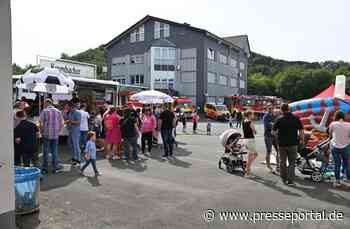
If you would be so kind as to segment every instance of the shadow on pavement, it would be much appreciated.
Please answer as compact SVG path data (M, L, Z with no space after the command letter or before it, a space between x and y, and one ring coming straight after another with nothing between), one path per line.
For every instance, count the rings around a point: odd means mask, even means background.
M148 159L140 158L140 160L135 162L132 164L122 160L109 161L112 167L114 167L120 169L131 169L137 172L142 172L146 170L147 169L147 165L144 164L145 160L146 162L147 160Z
M57 188L64 187L70 184L81 177L79 171L79 169L72 166L71 166L69 171L63 171L59 173L55 174L48 174L44 176L43 175L43 180L41 182L41 191L46 191L51 190Z
M32 214L26 215L16 215L16 225L18 228L19 229L37 229L41 222L39 218L39 212L37 212Z
M348 189L329 189L331 188L331 184L327 182L316 183L310 180L304 179L296 179L295 181L298 185L294 187L292 187L303 192L311 198L337 205L347 207L349 207L350 203L350 196L349 194L350 190ZM343 195L340 194L345 194Z
M177 157L176 157L172 160L167 161L170 163L168 164L171 164L175 166L186 168L188 168L192 166L192 164L181 160Z
M299 197L301 197L301 195L297 193L291 192L290 190L282 188L284 187L282 186L280 186L276 184L281 184L281 182L280 180L276 181L265 179L263 177L257 176L257 177L250 179L253 181L264 185L270 188L280 192L286 195L294 196Z
M88 182L94 187L102 186L101 185L99 181L98 176L94 176L92 177L86 177Z

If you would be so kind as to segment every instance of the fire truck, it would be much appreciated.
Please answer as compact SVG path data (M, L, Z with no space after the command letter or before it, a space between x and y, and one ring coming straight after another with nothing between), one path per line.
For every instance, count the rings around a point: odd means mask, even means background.
M193 103L191 98L185 97L173 97L174 100L173 107L175 111L179 111L180 113L184 113L184 114L186 118L190 118L193 111Z
M257 114L260 114L266 111L267 106L272 105L276 108L280 107L282 103L282 99L278 97L274 96L268 96L246 95L234 95L232 96L225 96L224 99L224 103L227 107L230 112L231 112L235 109L244 110L242 111L249 110L250 110Z

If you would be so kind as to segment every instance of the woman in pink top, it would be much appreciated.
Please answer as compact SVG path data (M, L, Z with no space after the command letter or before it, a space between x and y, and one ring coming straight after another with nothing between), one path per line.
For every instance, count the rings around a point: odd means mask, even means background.
M333 157L335 164L335 174L336 180L334 184L335 187L340 187L343 185L349 185L349 183L341 181L340 176L341 165L343 166L343 170L346 175L347 181L350 181L349 157L350 130L350 123L344 121L345 117L345 113L338 111L335 115L334 122L331 123L329 127L329 133L331 140L331 149Z
M196 134L197 132L197 127L199 119L199 116L196 110L194 110L192 114L193 130L193 134Z
M120 159L120 152L121 136L121 132L119 124L121 118L120 117L116 112L116 108L112 107L105 116L104 121L106 132L105 140L106 146L106 158L109 159L112 157L113 161L114 160ZM116 151L116 154L113 153Z
M141 131L142 135L141 140L141 145L142 153L145 154L145 150L146 142L147 140L148 150L148 154L152 153L151 152L152 146L152 142L153 132L155 129L157 125L155 116L154 116L149 108L148 107L145 111L144 115L142 117L142 124Z

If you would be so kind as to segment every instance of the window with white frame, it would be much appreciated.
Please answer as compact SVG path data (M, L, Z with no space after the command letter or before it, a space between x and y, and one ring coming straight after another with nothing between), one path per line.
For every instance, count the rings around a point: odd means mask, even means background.
M114 66L118 65L122 65L127 64L125 62L125 58L123 57L115 57L117 58L113 58L112 61L112 65Z
M136 74L138 75L131 75L130 78L130 84L135 85L133 84L141 85L139 84L144 84L144 75L140 74Z
M230 81L230 86L233 87L237 87L237 79L235 78L231 78Z
M243 70L245 69L245 64L242 62L240 62L240 69Z
M135 42L144 41L144 25L141 26L132 31L130 35L130 42Z
M156 21L154 27L154 38L156 39L169 37L170 35L170 25L165 23Z
M142 55L133 55L135 56L131 56L130 59L130 63L133 64L142 64L144 60L144 56Z
M125 78L122 78L115 80L121 84L126 84L126 79Z
M245 88L245 81L244 80L240 80L240 88L243 89Z
M227 83L228 80L228 77L224 75L219 75L219 82L217 82L221 85L228 85L228 81Z
M231 58L230 65L233 67L237 67L237 61L235 59Z
M211 83L215 84L216 82L216 74L211 72L208 72L207 77L208 77L207 81L209 82L207 83Z
M220 53L219 55L219 59L220 63L225 64L227 64L227 56Z
M215 53L214 49L208 48L207 51L207 55L208 59L215 61Z
M154 71L175 71L176 59L176 49L171 47L155 47L154 50L155 54L154 55Z

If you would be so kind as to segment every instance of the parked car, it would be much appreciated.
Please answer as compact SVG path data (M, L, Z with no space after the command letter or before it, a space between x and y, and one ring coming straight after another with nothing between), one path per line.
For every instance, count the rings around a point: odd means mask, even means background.
M221 104L214 104L206 103L204 109L206 116L212 119L219 120L224 120L224 121L228 120L230 114L226 106L227 105Z

